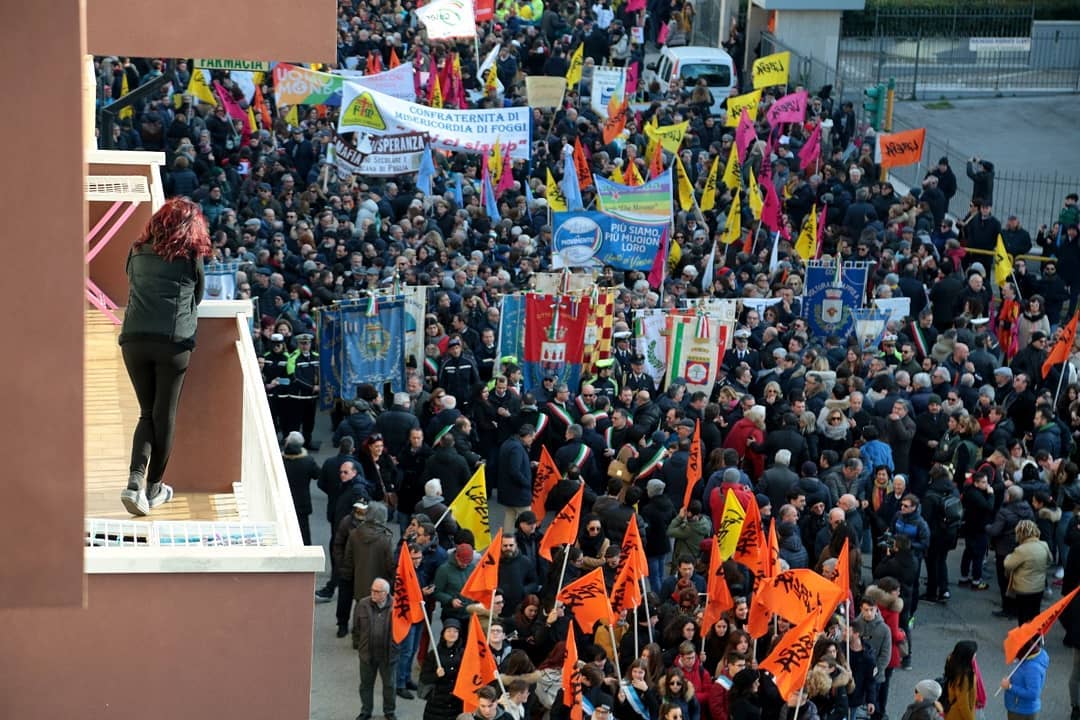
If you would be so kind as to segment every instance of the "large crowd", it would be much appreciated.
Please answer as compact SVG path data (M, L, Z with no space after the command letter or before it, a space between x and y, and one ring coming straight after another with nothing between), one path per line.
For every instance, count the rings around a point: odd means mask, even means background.
M274 106L269 73L262 88L273 123L247 134L220 107L192 104L187 63L106 58L98 60L100 97L108 99L168 71L163 92L114 125L112 147L165 151L167 191L199 202L210 226L216 260L239 263L237 296L258 302L257 342L301 530L310 543L311 480L326 494L333 572L318 601L337 601L338 637L351 635L360 657L361 720L374 714L373 690L380 677L384 715L394 720L396 697L425 699L424 720L457 719L463 704L453 691L471 615L482 615L501 681L477 694L476 718L573 717L562 693L566 633L577 633L585 712L598 720L745 720L749 718L885 718L890 682L918 656L913 619L920 603L950 603L961 593L997 592L1002 616L1024 623L1039 614L1045 597L1080 584L1080 465L1080 393L1069 325L1080 296L1080 210L1075 193L1032 236L1007 209L993 205L993 164L974 157L959 179L944 157L914 189L879 181L871 144L849 103L835 108L826 91L813 95L805 117L773 144L763 121L742 170L759 177L764 163L783 202L784 231L773 263L771 237L720 245L734 193L721 187L714 210L672 212L672 263L657 286L642 273L605 268L596 283L616 290L613 352L570 388L550 376L538 388L523 388L520 359L497 354L501 297L531 287L534 274L550 269L552 229L546 193L548 174L561 179L563 149L580 140L595 175L648 170L646 124L690 122L679 155L700 199L713 161L734 152L732 130L710 114L707 88L643 86L626 134L605 145L601 117L570 88L558 109L534 109L531 162L516 161L496 215L482 208L480 155L437 152L432 194L418 191L414 177L340 177L329 158L337 108L304 108L292 126ZM575 48L584 45L584 88L595 65L644 66L644 49L628 31L645 23L645 37L683 43L693 24L693 4L678 0L628 12L628 3L499 2L477 41L428 41L409 4L341 3L338 27L338 65L388 67L392 55L435 69L457 56L472 106L525 105L525 75L565 76ZM776 534L782 568L806 568L832 578L845 541L852 552L851 610L831 617L817 640L804 690L785 698L758 665L791 627L782 617L760 638L746 633L754 576L734 560L723 564L734 607L708 628L701 625L709 555L729 489ZM316 310L396 283L429 286L424 358L410 358L402 392L361 384L332 410L334 455L320 464L312 456L319 378ZM781 298L763 311L743 305L712 395L656 384L634 346L634 311L702 298ZM870 263L867 298L910 298L909 317L890 321L878 345L863 349L854 337L812 335L800 307L806 265L791 246L808 216L825 210L822 255ZM640 529L649 570L647 602L593 633L581 633L555 598L559 588L600 567L610 591L624 557L623 539L632 516ZM987 702L973 641L960 641L946 660L921 657L914 665L925 670L903 718L972 718ZM505 509L498 590L489 608L460 594L483 549L447 508L482 464L494 499ZM546 500L548 519L584 486L579 538L546 561L538 551L545 526L531 509L533 477L545 447L563 475ZM437 634L418 624L401 644L389 638L390 592L400 552L412 558ZM1009 718L1037 717L1049 654L1037 645L1004 687ZM1073 718L1080 718L1080 611L1063 616L1074 668L1068 689ZM819 160L800 168L798 152L817 124L828 120ZM704 473L684 507L688 464L698 424ZM503 94L486 88L475 62L501 44L496 67ZM998 234L1013 257L1013 273L1003 286L992 281ZM958 183L973 183L971 208L949 207ZM727 45L741 61L743 35L734 27ZM960 578L949 575L949 557L961 552ZM763 109L786 91L775 87L762 94ZM756 225L743 197L743 228ZM247 102L223 72L212 74ZM1046 362L1063 332L1066 347Z

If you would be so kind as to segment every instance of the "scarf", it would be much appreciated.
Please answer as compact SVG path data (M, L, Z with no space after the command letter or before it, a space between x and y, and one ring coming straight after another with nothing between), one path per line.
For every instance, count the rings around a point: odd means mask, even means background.
M874 484L872 502L872 506L875 512L879 509L887 494L891 492L891 484L888 480L881 482L875 479Z

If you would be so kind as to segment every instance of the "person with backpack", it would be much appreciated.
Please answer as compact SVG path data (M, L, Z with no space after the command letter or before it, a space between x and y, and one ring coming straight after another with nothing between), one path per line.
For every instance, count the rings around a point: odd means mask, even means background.
M927 579L926 592L921 599L931 603L946 602L951 596L948 587L948 570L947 561L948 553L956 547L963 523L964 513L962 501L948 470L940 465L935 465L930 472L930 483L922 505L923 516L930 530L930 539L926 555Z

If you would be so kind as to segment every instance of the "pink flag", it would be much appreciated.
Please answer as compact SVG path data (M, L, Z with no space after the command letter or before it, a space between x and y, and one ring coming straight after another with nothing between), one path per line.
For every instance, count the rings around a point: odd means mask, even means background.
M771 156L774 150L773 135L770 131L762 157L759 173L759 178L771 176Z
M735 145L740 164L744 163L748 147L751 143L757 139L756 133L753 122L751 121L746 108L743 108L735 134Z
M780 207L779 200L770 175L763 175L759 180L759 185L763 195L764 193L761 220L762 224L772 231L776 231L780 229Z
M670 23L662 25L657 35L657 45L661 46L665 44L668 35L670 30Z
M798 157L800 166L804 171L808 171L810 167L819 160L821 151L821 126L818 122L804 145L798 152Z
M626 73L626 95L628 98L633 97L636 93L638 81L638 62L633 62L628 66Z
M419 46L417 45L413 63L413 77L414 93L417 99L418 98L422 97L421 80L420 70L422 57Z
M766 116L770 125L775 127L780 123L802 123L805 117L808 95L806 89L795 93L789 94L776 101L769 109Z
M627 4L626 11L629 12L636 12L641 10L645 8L646 4L645 0L629 0Z
M651 288L658 288L662 286L664 277L664 270L666 265L668 254L668 234L666 228L662 236L661 251L655 258L648 277L648 282Z
M497 197L501 195L504 191L513 188L514 179L512 172L510 153L508 151L503 157L503 166L495 192Z
M235 120L240 120L244 129L241 135L245 138L249 136L253 130L250 126L250 119L248 113L233 99L231 95L220 83L215 81L214 86L215 91L220 101L230 117Z

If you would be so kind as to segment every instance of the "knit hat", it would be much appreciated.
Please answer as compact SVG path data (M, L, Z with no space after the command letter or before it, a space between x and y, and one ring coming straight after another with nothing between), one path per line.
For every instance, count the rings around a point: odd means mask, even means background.
M454 555L458 563L462 565L467 565L472 562L474 554L474 549L469 543L462 543L456 546Z
M940 697L942 693L942 689L939 683L931 679L925 679L915 684L915 692L919 694L923 699L932 703L936 702Z
M771 506L771 502L768 495L762 494L760 493L755 496L758 504L759 510Z
M655 497L663 494L666 487L665 483L658 479L652 479L648 481L646 488L647 494L649 498Z

